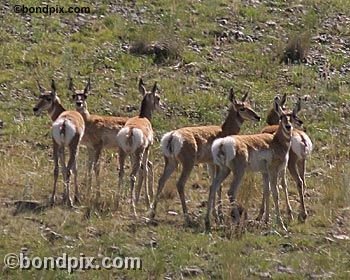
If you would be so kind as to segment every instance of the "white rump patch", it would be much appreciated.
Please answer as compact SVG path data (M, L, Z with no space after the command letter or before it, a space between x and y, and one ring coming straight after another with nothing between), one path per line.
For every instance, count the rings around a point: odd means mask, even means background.
M299 157L297 158L304 158L311 154L313 147L312 141L311 140L306 133L302 133L302 135L293 135L291 139L291 148L294 153Z
M129 153L134 153L138 148L143 147L147 147L150 143L150 139L144 136L143 132L139 129L138 128L134 128L124 127L119 132L116 137L117 137L117 141L118 145L124 152ZM152 137L151 135L151 139L152 141Z
M176 131L172 131L167 133L162 137L161 142L161 149L163 153L164 156L169 157L176 157L180 152L183 145L184 139L180 133Z
M214 163L217 165L224 166L229 166L229 162L233 160L236 154L235 139L231 136L227 136L227 137L216 139L213 143L211 149Z
M52 134L53 138L58 145L63 146L68 146L69 144L72 140L76 133L76 127L69 119L63 118L58 118L52 125Z

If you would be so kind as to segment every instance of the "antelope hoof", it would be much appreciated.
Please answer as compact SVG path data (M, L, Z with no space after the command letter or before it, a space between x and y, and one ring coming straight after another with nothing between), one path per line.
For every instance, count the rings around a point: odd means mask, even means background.
M288 231L284 224L282 220L278 220L277 223L278 225L283 231L288 232Z
M73 202L72 202L71 198L66 198L65 201L66 205L71 208L75 207L74 206Z
M300 212L298 216L299 223L300 222L305 222L305 221L307 218L307 213L305 212Z
M56 197L53 195L50 200L50 206L54 206L54 205L56 201Z
M231 214L232 222L238 224L240 221L240 212L238 207L233 207L231 211Z
M288 215L288 221L293 221L294 219L294 217L291 211L288 211L287 217Z
M189 228L193 227L193 221L191 221L190 217L187 215L189 214L185 215L184 227L189 227Z
M209 219L206 219L205 222L205 231L207 234L211 233L211 225Z
M77 205L81 205L81 201L79 196L77 195L75 195L74 198L74 204Z
M63 203L67 205L69 207L73 207L73 203L70 197L71 196L68 196L66 192L64 193L63 194Z
M147 217L152 220L155 218L155 210L151 207L147 213Z
M134 218L137 218L138 216L136 210L136 208L134 207L132 207L131 211L133 214Z

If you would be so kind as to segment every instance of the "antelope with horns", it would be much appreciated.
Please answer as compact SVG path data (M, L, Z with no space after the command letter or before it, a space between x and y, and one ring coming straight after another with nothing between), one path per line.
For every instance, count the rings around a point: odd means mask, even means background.
M190 219L188 213L185 197L184 190L185 185L195 164L200 163L207 163L209 172L212 178L215 172L215 168L213 162L210 150L213 141L217 138L239 133L241 126L245 120L259 121L260 118L254 111L246 101L248 94L245 94L241 101L237 101L231 88L229 98L231 104L228 115L221 126L208 126L186 127L171 131L165 134L161 140L161 149L164 156L165 164L163 173L159 179L157 192L153 203L150 210L150 218L154 218L158 201L166 182L174 171L180 162L182 166L182 171L179 179L176 185L180 197L185 221L185 224L190 224Z
M301 209L298 217L300 221L304 221L307 217L307 213L304 201L304 194L306 185L305 182L305 177L306 159L311 154L313 146L312 142L308 135L303 131L299 129L293 129L292 135L291 146L289 153L288 165L287 166L292 177L296 183L299 195L300 205ZM268 126L262 129L262 133L276 133L278 126L279 118L274 109L272 108L268 114L267 120ZM290 219L293 219L292 210L289 200L286 180L286 176L282 176L281 181L285 196L287 208L287 213ZM301 99L299 98L291 115L293 124L298 127L302 127L302 121L298 119L297 115L292 113L300 112L301 106ZM257 220L260 220L264 213L264 202L263 200ZM286 95L285 93L280 101L280 105L282 109L286 101Z
M42 111L47 111L52 120L53 160L54 158L54 181L53 192L51 198L51 204L53 205L55 201L56 192L59 169L59 162L60 160L65 187L64 200L69 206L73 205L70 196L70 177L72 172L74 176L74 183L75 187L74 202L79 203L79 195L77 179L77 159L79 148L79 144L84 134L85 126L82 116L77 111L66 111L62 105L56 93L56 88L54 80L52 80L51 91L46 91L37 81L40 93L39 101L33 109L35 115L38 116ZM70 156L67 166L65 162L65 146L69 149Z
M87 184L91 192L92 188L92 169L94 170L97 187L97 196L100 196L100 182L99 178L100 168L100 156L103 149L111 149L120 150L116 140L116 136L122 127L124 126L128 119L127 117L104 116L94 115L89 113L86 100L87 100L91 87L90 78L88 81L83 91L75 89L72 78L70 78L69 85L69 89L72 93L72 98L75 102L76 110L80 113L84 120L86 126L84 135L82 139L81 144L86 146L88 151L88 173Z
M143 166L143 177L148 179L149 167L148 161L149 149L153 141L153 131L151 121L153 111L161 107L160 97L157 93L157 83L155 82L151 92L147 92L142 79L139 79L139 91L143 97L139 115L128 120L125 125L119 132L117 136L117 141L121 150L119 155L120 159L119 190L120 191L123 184L124 170L124 164L126 156L130 154L132 165L132 170L130 175L131 197L132 210L135 216L137 215L135 206L136 200L135 192L134 188L136 180L136 175L139 171L141 166ZM150 200L150 194L153 194L153 184L149 184L147 179L144 182L146 194L145 193L146 202L149 208Z
M214 203L214 197L221 184L227 177L231 171L235 174L228 193L230 202L233 208L232 213L239 223L239 215L237 207L235 205L236 196L245 172L249 170L262 173L264 185L263 191L265 212L265 221L268 222L269 216L269 199L270 187L272 192L276 211L277 222L285 231L286 229L280 216L279 203L279 196L277 186L277 180L280 173L283 173L287 165L293 127L292 127L290 115L285 114L279 104L279 98L275 97L274 107L280 118L280 122L277 130L275 134L235 135L215 140L211 148L214 163L218 166L218 171L211 185L205 222L206 230L210 231L210 216Z

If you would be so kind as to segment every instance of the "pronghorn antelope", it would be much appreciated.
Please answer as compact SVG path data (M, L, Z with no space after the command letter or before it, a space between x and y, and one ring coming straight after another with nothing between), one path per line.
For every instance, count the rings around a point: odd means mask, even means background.
M55 204L55 199L59 169L59 165L58 161L60 160L65 187L64 199L69 206L73 205L70 196L70 178L71 172L73 172L75 189L74 200L75 203L79 202L79 196L77 178L77 159L79 148L79 144L84 134L85 126L82 116L77 111L66 111L62 105L56 93L56 88L54 80L52 80L51 91L46 91L37 81L40 92L39 101L33 109L35 115L38 116L43 111L47 111L53 122L52 125L53 152L54 166L54 185L51 200L51 204ZM65 154L64 152L66 146L69 150L70 156L67 166L65 162Z
M167 181L175 170L178 164L181 163L182 167L181 175L176 185L180 198L186 225L190 223L185 197L184 188L186 183L195 164L200 163L207 163L211 178L215 172L215 167L212 160L210 149L213 141L217 138L239 133L241 126L245 120L259 121L260 118L254 111L246 100L248 94L245 94L241 101L237 101L231 88L229 98L231 105L228 114L224 122L221 126L208 126L186 127L171 131L165 134L161 140L161 147L165 161L164 171L159 180L157 192L153 203L150 210L150 218L154 218L157 204L161 193Z
M304 221L307 217L307 213L304 202L304 193L306 185L305 182L305 177L306 159L311 154L313 146L312 142L308 135L303 131L299 129L293 129L292 135L291 146L289 153L288 166L288 170L296 183L299 195L301 210L299 214L299 220ZM269 125L262 130L262 133L275 133L278 127L279 118L274 109L271 109L266 120ZM293 219L291 206L289 200L286 180L286 176L282 176L281 181L285 196L287 208L287 213L290 219ZM302 121L297 117L296 113L300 111L301 107L301 99L299 98L291 114L293 124L297 127L302 127ZM264 202L262 202L261 208L257 219L260 220L264 213ZM284 94L280 102L280 106L282 107L286 101L286 94Z
M148 180L149 166L148 161L149 149L153 141L153 131L151 123L152 113L154 110L161 107L160 96L156 94L157 88L157 83L155 82L151 92L147 92L141 78L139 84L139 90L143 97L139 115L128 120L125 125L119 132L117 136L117 141L121 150L119 155L120 159L119 190L120 191L123 184L124 168L125 157L130 154L132 165L132 170L130 175L131 195L131 202L134 215L136 216L136 206L135 208L136 199L134 187L136 179L136 175L139 171L141 166L143 166L143 178L147 178L144 181L146 195L145 193L146 202L149 208L150 200L150 194L153 194L153 184L149 184Z
M276 134L235 135L222 138L215 140L211 148L214 163L218 166L218 171L211 185L205 222L207 230L210 230L210 216L214 203L214 197L221 184L227 177L231 171L235 174L228 193L230 202L233 207L232 212L239 222L239 215L237 207L235 205L236 196L243 177L246 171L261 172L263 176L264 186L263 190L265 213L265 221L268 222L269 216L269 195L271 187L275 206L277 222L285 231L286 229L280 216L279 203L279 196L277 188L277 180L279 175L286 167L288 160L288 156L291 143L292 127L290 115L285 114L279 104L279 98L275 97L274 107L280 118L280 122Z
M82 116L85 122L85 132L81 142L81 144L86 146L88 151L88 179L87 184L91 192L92 188L92 169L94 169L97 187L97 195L100 196L100 182L99 178L100 166L100 156L103 149L119 149L116 139L116 136L120 130L125 124L128 119L127 117L104 116L94 115L89 113L86 102L91 88L90 79L88 81L84 89L85 90L76 90L73 84L72 78L70 77L69 88L72 92L72 97L75 103L76 109Z

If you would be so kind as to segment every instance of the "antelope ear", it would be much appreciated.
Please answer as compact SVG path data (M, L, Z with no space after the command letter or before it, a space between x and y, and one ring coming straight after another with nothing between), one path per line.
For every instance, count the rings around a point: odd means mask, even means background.
M45 92L45 88L42 87L39 81L40 80L36 80L38 87L38 88L40 92L40 93L44 93Z
M84 95L85 93L86 97L91 89L91 80L89 76L88 81L86 85L84 91Z
M139 91L142 96L144 96L146 93L145 85L142 79L143 78L140 78L138 86Z
M246 101L249 95L249 92L246 92L244 96L243 96L241 101L244 102Z
M283 112L280 105L280 99L277 95L274 99L274 109L276 113L277 113L279 117L283 114Z
M151 93L152 93L154 96L158 88L157 86L157 82L155 82L152 89Z
M51 85L51 95L56 96L56 87L55 82L52 78Z
M299 97L293 109L293 114L296 115L301 109L301 101L302 101L300 97Z
M280 106L283 107L286 101L287 94L285 92L280 101Z
M233 88L231 88L229 94L229 101L232 103L236 104L237 103L234 92Z
M73 82L73 78L71 77L70 77L69 78L68 90L72 91L73 93L75 90Z

